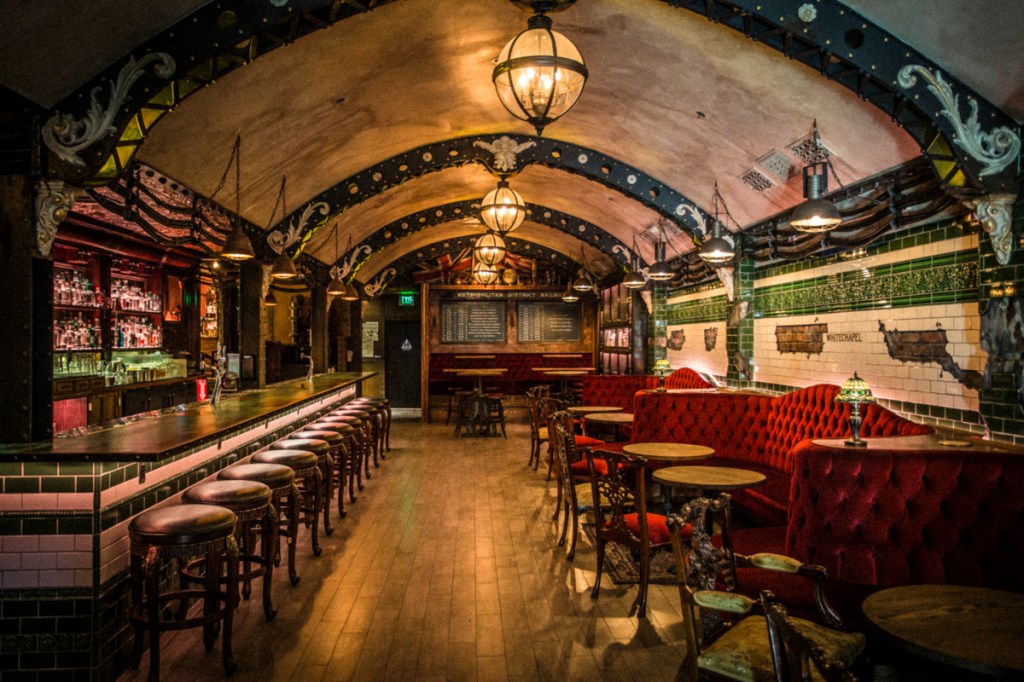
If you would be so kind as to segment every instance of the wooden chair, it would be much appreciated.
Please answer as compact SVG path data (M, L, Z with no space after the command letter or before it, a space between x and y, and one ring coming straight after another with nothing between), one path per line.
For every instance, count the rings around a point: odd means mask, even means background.
M828 682L856 682L856 678L850 670L846 662L830 658L823 648L809 636L805 632L799 625L799 619L791 618L782 604L777 601L771 591L764 590L760 593L759 602L767 624L772 656L776 674L776 682L811 682L819 679Z
M587 459L590 476L595 522L597 573L591 596L597 598L600 591L606 544L612 542L629 547L638 558L640 578L638 593L634 605L638 618L646 618L646 600L650 574L650 556L652 552L669 546L671 542L665 516L647 512L645 482L646 459L622 453L596 450ZM600 459L607 463L605 472L595 463ZM686 528L681 528L678 532L687 533Z
M542 416L540 408L540 400L549 397L550 388L546 385L538 385L526 390L526 396L531 432L531 451L528 466L532 465L536 472L540 459L540 453L542 444L547 441L547 434L541 431L547 427L546 418Z
M552 520L556 522L563 511L562 526L558 546L564 546L570 521L572 525L571 542L565 558L569 561L573 560L578 537L580 511L592 506L592 496L589 484L579 483L574 477L571 464L579 458L572 429L572 414L566 411L559 411L552 414L549 423L549 431L554 452L555 468L558 483L555 513Z
M752 615L761 606L761 601L736 591L736 568L756 568L801 575L812 581L818 606L824 625L797 618L788 619L799 633L821 651L821 659L831 661L836 669L848 669L864 649L865 639L861 634L844 632L838 616L824 598L824 584L828 575L823 567L804 564L787 556L763 553L747 557L733 553L727 532L717 547L711 540L713 525L717 523L728 530L731 498L724 493L713 499L699 498L684 505L678 514L670 514L667 521L676 562L683 616L692 637L686 662L691 679L787 682L793 678L781 676L789 669L781 657L786 654L785 644L773 645L765 615ZM676 531L689 528L689 542L684 541Z

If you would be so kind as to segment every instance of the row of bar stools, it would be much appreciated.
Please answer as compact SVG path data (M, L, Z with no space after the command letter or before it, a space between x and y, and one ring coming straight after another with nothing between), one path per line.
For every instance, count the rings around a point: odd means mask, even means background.
M356 498L354 485L358 483L359 491L363 489L361 473L361 465L364 448L364 432L361 427L362 421L355 417L337 416L324 415L315 422L306 426L306 430L326 430L340 433L344 438L344 457L336 462L339 468L338 481L347 481L350 502L355 502ZM341 498L343 490L339 489L339 508L342 508Z
M354 431L351 438L353 446L350 453L349 472L349 480L355 479L359 491L364 489L362 477L363 461L369 456L370 444L370 430L367 421L351 414L338 414L330 413L319 418L315 424L319 427L326 425L345 425L351 427Z
M361 397L351 402L358 405L365 404L371 404L383 410L383 428L382 447L383 451L390 451L390 437L392 418L392 408L389 400L385 398Z
M289 440L298 439L306 439L321 440L326 442L330 445L329 456L332 466L327 467L323 473L324 477L329 480L325 481L325 495L329 497L333 494L335 483L337 483L339 492L337 501L339 518L344 518L346 514L344 507L344 490L346 482L344 457L347 457L346 444L347 437L339 430L344 426L351 431L351 427L343 424L336 424L338 429L329 428L325 425L321 428L311 425L307 425L300 430L290 434ZM329 498L325 503L324 511L325 517L329 515Z
M380 443L383 422L382 411L374 406L367 404L354 405L350 403L331 412L332 415L355 416L367 421L370 448L374 467L379 467ZM364 475L367 479L371 478L369 467L369 456L366 462Z
M132 664L137 668L144 649L144 632L149 634L150 662L148 676L149 682L159 681L161 631L202 627L204 646L209 653L216 641L218 624L222 635L222 659L226 674L231 675L236 668L231 649L232 617L237 600L238 584L238 546L235 539L236 514L225 507L203 504L187 504L151 509L134 517L129 524L132 606L129 613L135 636ZM198 555L205 559L206 575L202 589L186 589L180 584L177 590L160 591L161 563L166 560L174 560L181 564ZM189 600L202 598L204 605L202 615L187 616ZM162 615L165 605L178 600L180 617ZM225 589L220 589L223 575Z
M376 421L372 417L370 412L352 407L344 407L329 413L328 417L351 417L359 420L359 427L364 431L364 444L362 477L368 480L372 477L370 470L370 459L377 460L377 442Z
M322 552L319 542L319 525L320 511L323 504L321 499L322 489L322 476L317 456L308 450L290 450L263 451L256 453L251 459L252 463L273 464L281 464L291 468L295 476L295 483L299 487L301 504L297 516L299 521L311 529L311 544L314 556L319 556ZM290 522L288 528L282 532L287 534L289 543L296 543L296 537L293 530L293 526Z
M267 485L271 490L271 502L279 527L282 522L286 525L283 533L278 533L275 527L275 540L273 549L274 565L280 564L280 534L288 538L288 557L289 579L293 586L299 582L295 558L295 539L297 532L299 516L299 491L295 482L295 472L288 466L282 464L246 463L231 466L218 473L218 480L231 481L256 481Z
M329 510L331 500L333 496L333 487L334 477L333 472L334 464L331 444L325 440L300 437L292 433L288 438L272 443L267 450L273 451L286 450L299 450L313 453L316 457L321 476L318 500L322 517L324 533L329 536L333 533Z
M183 493L182 501L187 504L205 504L221 506L234 512L236 516L235 539L239 546L241 566L239 577L241 582L243 599L248 600L251 594L251 581L262 576L262 597L265 620L272 621L276 614L272 599L272 577L277 545L278 526L272 501L273 494L270 487L261 482L248 480L217 480L199 483L189 488ZM182 580L200 584L205 578L197 573L206 569L205 557L190 562L181 574ZM255 553L256 530L259 530L260 554Z

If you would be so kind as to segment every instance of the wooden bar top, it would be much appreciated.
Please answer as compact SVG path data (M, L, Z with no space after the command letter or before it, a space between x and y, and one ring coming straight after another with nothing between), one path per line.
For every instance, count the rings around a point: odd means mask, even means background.
M374 376L374 372L315 375L311 387L304 378L283 382L261 389L224 395L216 408L207 402L189 404L183 409L143 418L82 435L57 438L37 443L0 445L0 461L97 461L128 462L133 461L156 462L259 424L264 421Z

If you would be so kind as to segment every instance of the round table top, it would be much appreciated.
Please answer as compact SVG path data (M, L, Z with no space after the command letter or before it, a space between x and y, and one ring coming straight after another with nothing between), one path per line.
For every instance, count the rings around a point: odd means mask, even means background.
M507 368L480 368L478 369L460 369L454 370L455 373L464 376L489 376L501 374L507 371Z
M631 455L638 455L650 459L670 461L697 461L707 459L714 455L714 449L701 445L671 442L644 442L640 443L631 443L624 446L623 451Z
M667 485L722 491L760 486L766 479L763 474L749 470L736 468L709 466L687 466L668 467L655 471L652 476L656 482Z
M633 413L623 412L606 412L586 415L585 418L587 422L614 424L618 425L632 423L634 417Z
M614 406L570 406L565 409L576 414L585 414L583 415L602 413L608 413L621 412L623 408Z
M936 661L990 675L1024 672L1024 595L986 588L950 585L909 585L882 590L868 597L863 604L863 612L870 622L898 645L914 653Z
M577 369L565 369L563 370L548 370L544 372L544 374L554 376L580 376L590 374L592 371Z

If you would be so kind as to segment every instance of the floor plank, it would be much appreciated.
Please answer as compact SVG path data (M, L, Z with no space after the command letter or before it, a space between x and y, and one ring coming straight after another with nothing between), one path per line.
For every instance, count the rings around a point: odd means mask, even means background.
M289 587L285 570L274 575L274 597L279 616L270 624L263 621L258 598L242 604L237 613L233 650L240 665L232 680L313 680L331 682L358 680L469 680L478 682L544 680L678 680L685 642L676 587L651 585L648 601L649 619L643 623L628 614L636 587L615 585L606 575L598 600L589 597L595 576L593 550L582 534L574 562L566 562L564 548L555 546L558 527L552 521L555 484L546 480L546 467L536 472L526 467L530 434L526 424L510 424L509 439L451 439L451 427L396 419L392 436L393 448L343 520L334 520L335 534L322 538L323 556L313 559L303 530L299 535L300 585ZM162 641L163 682L223 680L218 647L207 655L196 630L165 635ZM125 673L119 682L142 682L148 661L145 656L138 672Z

